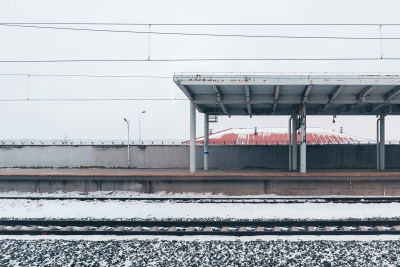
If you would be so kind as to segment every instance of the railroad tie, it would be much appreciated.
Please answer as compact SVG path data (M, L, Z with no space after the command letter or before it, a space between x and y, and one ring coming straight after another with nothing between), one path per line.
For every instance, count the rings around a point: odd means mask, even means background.
M341 229L343 231L351 231L349 227L345 226L342 226Z
M32 226L28 228L25 230L32 231L38 230L38 226Z
M392 228L391 226L392 230L396 231L400 231L400 227L398 226L392 226Z
M356 228L360 231L367 231L367 228L364 226L359 226Z
M383 227L381 226L376 226L375 225L374 230L379 231L384 231Z
M149 231L151 232L155 232L159 230L159 227L158 226L155 226L151 227Z
M131 230L137 232L138 232L142 230L142 226L138 226L136 227L135 227Z
M44 227L43 231L51 231L57 228L55 227L57 226L49 226L45 228Z
M16 225L18 226L15 226L9 229L9 230L14 231L21 230L22 226L20 225Z
M7 226L5 225L0 225L0 230L4 230Z
M263 227L258 226L257 228L256 226L256 230L254 231L259 232L263 231Z
M78 229L80 231L88 231L90 228L90 226L85 226Z
M313 226L307 226L306 230L309 231L316 231L316 228Z
M291 232L295 232L299 230L298 229L296 226L291 226L290 229Z
M186 227L186 232L191 232L195 230L196 229L192 226L191 226L187 228Z
M228 232L229 230L229 228L227 227L222 227L220 231L223 232Z
M324 229L324 231L328 232L333 231L332 227L329 226L325 226Z
M73 226L68 226L61 228L60 231L71 231L73 228Z
M126 227L124 226L120 226L118 227L117 227L113 230L116 231L124 231Z
M98 228L97 227L96 231L106 231L108 227L109 226L102 226Z
M273 230L273 231L277 232L275 231L281 231L281 228L279 227L274 227Z
M211 231L211 227L206 227L202 230L205 232L210 232Z
M246 232L247 231L246 227L241 227L237 230L240 232Z
M178 227L173 226L169 228L168 231L168 232L172 232L176 231L176 228Z

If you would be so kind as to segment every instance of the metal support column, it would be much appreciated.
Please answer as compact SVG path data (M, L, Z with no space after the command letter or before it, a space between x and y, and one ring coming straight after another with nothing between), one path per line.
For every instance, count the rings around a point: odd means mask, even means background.
M376 155L377 163L376 167L377 165L377 170L381 169L380 168L380 147L379 142L380 144L380 139L379 132L380 134L379 125L380 117L378 120L377 118L376 129Z
M196 171L196 111L195 106L193 102L190 102L190 173L195 173Z
M297 170L297 115L293 115L292 122L292 170Z
M380 135L379 150L380 158L379 156L380 162L379 161L380 169L381 170L385 170L385 116L380 115Z
M301 107L300 114L300 173L306 173L306 106L304 102Z
M208 157L209 151L208 153L209 139L209 118L208 114L204 114L204 170L208 170Z
M288 166L289 170L292 170L292 133L291 126L293 116L292 115L289 119L288 132L288 144L289 158L289 162Z

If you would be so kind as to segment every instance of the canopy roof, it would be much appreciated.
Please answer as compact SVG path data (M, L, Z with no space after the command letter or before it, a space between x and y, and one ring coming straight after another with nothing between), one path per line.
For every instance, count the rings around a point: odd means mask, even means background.
M400 114L400 75L331 75L327 74L321 75L266 75L256 74L250 75L240 74L174 74L174 81L191 101L195 104L198 111L212 115L290 115L298 111L301 104L306 103L307 115L359 115Z

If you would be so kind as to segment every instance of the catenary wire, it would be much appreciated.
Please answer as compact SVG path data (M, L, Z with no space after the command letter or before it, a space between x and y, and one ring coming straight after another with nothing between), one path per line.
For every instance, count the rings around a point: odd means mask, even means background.
M38 101L42 102L47 101L96 101L189 101L189 99L185 99L177 98L179 99L167 98L64 98L66 99L60 98L35 98L23 99L19 98L21 99L0 99L0 102L21 102Z
M170 35L193 36L221 37L231 37L254 38L273 38L296 39L328 39L351 40L400 40L400 37L362 37L340 36L302 36L280 35L258 35L236 34L226 34L204 33L175 32L144 31L121 30L107 29L80 28L63 27L41 26L30 25L14 24L0 24L0 26L29 28L42 29L62 30L79 31L101 32L118 33L148 34L163 35Z
M0 24L13 24L36 25L98 25L121 26L146 26L150 25L157 26L381 26L400 26L400 23L136 23L102 22L17 22L0 22Z
M146 75L101 75L81 74L40 74L20 73L0 73L0 76L21 76L42 77L78 77L99 78L144 78L165 79L171 79L174 77L172 76L166 76Z
M387 60L400 60L400 57L388 57L384 58L378 57L360 57L356 58L183 58L145 59L68 59L34 60L0 60L0 63L67 63L90 62L184 62L207 61L364 61Z

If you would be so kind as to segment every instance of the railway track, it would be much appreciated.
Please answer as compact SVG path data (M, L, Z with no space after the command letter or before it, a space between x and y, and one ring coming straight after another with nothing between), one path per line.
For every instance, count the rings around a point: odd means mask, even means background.
M171 236L200 235L248 236L269 235L400 235L400 220L334 220L270 221L109 221L105 220L91 221L69 220L0 220L0 235L167 235Z
M89 201L134 201L157 202L163 203L163 202L186 203L202 203L206 204L211 203L215 204L222 203L232 203L269 204L282 204L305 203L363 203L367 204L372 203L400 203L400 197L269 197L263 198L251 197L247 198L235 197L214 197L210 198L200 197L196 198L190 197L154 197L150 198L138 197L67 197L24 197L0 196L0 199L13 200L23 199L26 200L66 200Z

